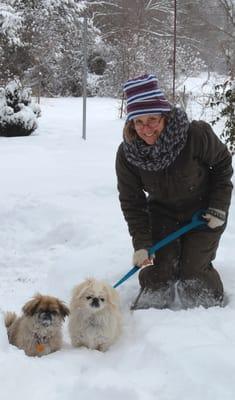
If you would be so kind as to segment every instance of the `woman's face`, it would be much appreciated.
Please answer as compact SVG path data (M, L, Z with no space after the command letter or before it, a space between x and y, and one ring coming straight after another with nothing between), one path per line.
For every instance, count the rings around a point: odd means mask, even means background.
M161 133L164 130L165 126L165 120L164 116L160 115L144 115L134 119L134 127L138 136L145 141L148 145L152 145L155 144Z

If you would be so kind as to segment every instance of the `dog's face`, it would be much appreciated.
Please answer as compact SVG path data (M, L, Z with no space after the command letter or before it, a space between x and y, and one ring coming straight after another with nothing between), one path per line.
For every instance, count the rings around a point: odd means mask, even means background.
M109 285L105 282L101 281L98 281L94 279L88 279L76 287L73 292L73 296L72 305L75 307L83 308L88 310L91 312L95 312L100 311L108 307L116 307L118 304L118 296L115 290Z
M46 296L38 294L31 300L24 305L23 309L24 316L29 317L33 317L36 322L45 327L47 327L56 325L60 325L61 323L69 313L69 309L65 304L55 297L50 296Z

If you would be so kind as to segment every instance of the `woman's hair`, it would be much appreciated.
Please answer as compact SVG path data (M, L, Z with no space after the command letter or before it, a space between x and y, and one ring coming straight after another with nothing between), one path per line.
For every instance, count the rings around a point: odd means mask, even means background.
M123 131L123 135L127 142L130 143L138 137L138 136L134 127L134 123L132 119L131 121L127 121L124 126Z
M123 131L123 136L128 143L130 143L136 139L138 138L138 136L134 126L134 122L132 119L131 121L127 121L124 126ZM161 116L162 117L164 118L166 125L167 123L169 118L170 112L165 112L167 113L162 113Z

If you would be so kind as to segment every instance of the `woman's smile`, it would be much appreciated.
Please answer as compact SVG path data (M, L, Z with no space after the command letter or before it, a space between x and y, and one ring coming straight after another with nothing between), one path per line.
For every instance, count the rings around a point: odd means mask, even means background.
M155 144L165 126L165 119L162 115L150 116L152 115L147 115L145 116L141 116L134 120L134 126L138 136L143 140L147 143L145 144L151 145Z

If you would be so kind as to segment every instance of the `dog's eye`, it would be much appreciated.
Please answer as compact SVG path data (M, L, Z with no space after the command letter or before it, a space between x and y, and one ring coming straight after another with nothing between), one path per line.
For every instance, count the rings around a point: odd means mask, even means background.
M89 300L93 297L90 296L87 296L86 299Z
M100 299L103 303L104 302L104 298L101 297Z

